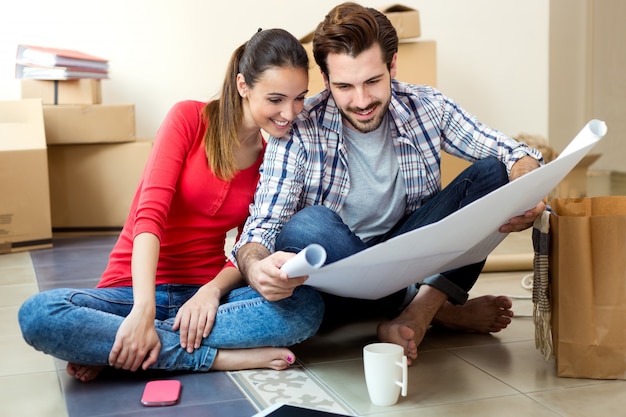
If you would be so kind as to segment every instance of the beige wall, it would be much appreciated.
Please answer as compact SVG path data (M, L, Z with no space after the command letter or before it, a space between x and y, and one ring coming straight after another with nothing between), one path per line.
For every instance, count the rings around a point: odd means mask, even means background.
M626 39L626 2L622 0L594 0L592 4L592 50L593 56L591 69L590 100L587 106L588 110L588 118L597 118L605 120L609 129L606 137L597 147L597 151L602 153L602 158L594 165L594 169L602 169L626 173L626 49L623 44Z
M626 128L626 50L622 44L626 36L626 3L622 0L552 0L550 11L550 64L549 135L553 146L561 151L580 127L593 118L604 120L608 127L608 134L591 152L603 154L598 161L591 166L592 170L601 170L625 172L626 144L623 139Z
M308 33L337 1L323 0L304 2L289 0L242 0L234 3L208 0L57 0L32 0L22 2L10 1L0 14L0 100L19 98L19 83L13 77L15 49L18 42L78 49L108 58L111 66L110 79L103 83L104 103L135 103L138 137L153 137L165 113L174 102L184 99L208 99L218 91L227 61L233 49L252 35L258 27L283 27L299 37ZM421 10L422 38L437 41L438 87L488 124L511 135L524 132L548 135L548 41L549 3L544 0L408 0L402 1L372 0L363 4L379 8L398 2Z
M549 95L549 135L551 144L560 151L564 149L568 142L586 122L587 118L586 102L588 94L587 88L590 65L587 60L590 53L588 49L588 37L589 26L587 8L587 0L551 0L550 5L550 60L549 64L550 72Z

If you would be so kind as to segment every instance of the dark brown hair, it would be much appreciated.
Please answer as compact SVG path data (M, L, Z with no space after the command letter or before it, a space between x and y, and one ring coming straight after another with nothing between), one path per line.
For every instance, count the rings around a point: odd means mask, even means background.
M387 17L382 13L372 8L367 8L352 2L345 2L333 8L316 28L313 39L313 55L322 72L328 77L327 57L329 53L346 54L355 57L375 44L379 44L382 52L382 58L389 69L394 55L398 48L398 37L395 29Z
M236 164L234 158L234 150L239 146L238 131L243 119L243 111L242 100L237 89L236 79L239 72L243 75L248 86L252 88L266 70L277 67L282 68L286 67L301 68L308 72L308 57L306 51L298 40L288 32L282 29L260 30L249 40L234 51L229 62L219 99L209 102L204 109L204 113L208 120L208 127L204 137L206 154L209 166L218 177L224 179L231 179L236 173Z

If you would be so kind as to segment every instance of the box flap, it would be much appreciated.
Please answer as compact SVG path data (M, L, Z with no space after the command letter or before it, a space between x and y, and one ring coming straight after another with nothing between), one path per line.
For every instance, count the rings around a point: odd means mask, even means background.
M391 5L384 8L381 11L386 14L388 13L403 12L416 11L416 10L410 7L398 4L394 4L396 5Z
M420 16L419 11L407 6L396 4L384 8L381 10L393 25L397 32L399 39L417 38L421 36Z
M23 99L25 100L7 101L0 101L0 151L9 151L39 149L45 149L46 145L42 101L41 99Z

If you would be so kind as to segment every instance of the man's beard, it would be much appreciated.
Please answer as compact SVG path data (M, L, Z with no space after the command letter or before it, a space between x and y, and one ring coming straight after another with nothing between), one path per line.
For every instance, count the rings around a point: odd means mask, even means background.
M352 116L352 113L345 112L340 107L339 110L344 120L347 120L354 129L361 133L368 133L377 129L381 124L384 119L385 114L389 106L390 100L388 100L383 107L379 101L371 103L366 109L350 108L349 111L358 113L361 110L367 110L374 107L378 107L376 115L372 118L364 122Z

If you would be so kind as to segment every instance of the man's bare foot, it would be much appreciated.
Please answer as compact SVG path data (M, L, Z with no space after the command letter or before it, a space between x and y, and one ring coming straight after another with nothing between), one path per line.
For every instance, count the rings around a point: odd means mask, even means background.
M444 293L430 286L426 285L420 288L420 290L415 297L399 316L390 321L383 322L378 325L377 332L378 339L382 342L386 342L398 344L404 347L409 365L417 358L417 348L422 341L433 318L447 298Z
M489 333L498 332L504 329L509 325L514 314L511 309L512 305L511 299L505 296L499 296L487 295L468 300L464 305L454 305L448 302L443 305L437 313L433 321L433 325L438 325L449 329L481 333Z
M211 370L227 371L264 368L276 370L285 370L295 362L295 356L288 348L260 347L262 348L238 349L219 349Z
M417 344L415 340L415 331L411 328L411 324L408 322L404 323L394 320L382 322L378 325L377 331L378 341L397 344L404 347L405 353L409 366L417 357Z
M84 365L72 363L67 363L66 370L69 375L73 377L82 382L88 382L94 380L106 366L102 366Z

